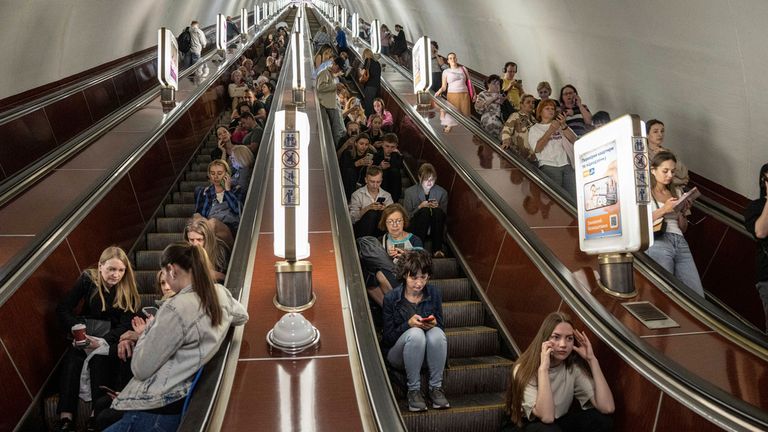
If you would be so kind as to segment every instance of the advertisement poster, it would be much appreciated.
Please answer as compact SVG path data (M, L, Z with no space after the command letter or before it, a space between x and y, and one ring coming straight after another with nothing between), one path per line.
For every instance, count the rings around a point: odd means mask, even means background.
M413 81L414 89L414 93L422 91L430 85L426 81L427 74L425 70L427 66L425 60L425 45L426 37L421 37L414 45L412 51Z
M611 142L581 155L579 162L580 171L584 181L583 183L585 234L585 239L591 239L618 236L622 234L620 211L620 205L618 195L617 149L615 140Z
M179 56L180 56L176 39L172 32L168 29L163 27L159 29L158 46L158 80L162 86L172 88L178 91L179 69Z

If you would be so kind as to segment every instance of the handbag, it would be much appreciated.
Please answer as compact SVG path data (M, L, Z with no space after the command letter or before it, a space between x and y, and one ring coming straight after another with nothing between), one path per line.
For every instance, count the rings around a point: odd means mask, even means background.
M473 86L470 78L468 72L464 66L462 66L462 70L465 77L467 89L469 94L470 100L474 102L476 97L475 95L474 86Z
M653 226L653 231L654 239L657 240L661 238L666 231L667 224L663 216L662 217L654 221ZM661 208L660 207L654 196L653 198L654 202L657 208Z
M369 74L367 69L363 68L364 69L360 69L359 76L358 80L360 84L366 84L369 78Z

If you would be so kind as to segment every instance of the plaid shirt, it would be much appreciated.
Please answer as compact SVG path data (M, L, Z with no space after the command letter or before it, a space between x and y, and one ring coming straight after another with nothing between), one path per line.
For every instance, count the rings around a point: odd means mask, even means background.
M216 191L213 185L196 188L195 195L195 212L207 218L216 198ZM239 186L235 186L229 191L224 191L223 202L227 204L235 216L240 216L241 209L244 202L245 196L243 189Z

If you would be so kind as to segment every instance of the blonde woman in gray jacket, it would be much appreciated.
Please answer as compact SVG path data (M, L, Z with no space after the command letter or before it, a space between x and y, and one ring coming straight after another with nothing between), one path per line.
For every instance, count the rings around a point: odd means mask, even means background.
M179 425L184 401L196 372L212 358L219 348L230 326L244 325L248 318L247 310L221 285L213 283L207 258L203 249L189 244L179 243L170 245L164 250L161 261L161 271L169 286L177 294L164 302L154 318L145 322L140 318L135 318L134 327L141 334L134 349L131 367L134 377L112 403L112 408L125 412L121 420L108 428L108 432L120 432L154 430L175 431Z

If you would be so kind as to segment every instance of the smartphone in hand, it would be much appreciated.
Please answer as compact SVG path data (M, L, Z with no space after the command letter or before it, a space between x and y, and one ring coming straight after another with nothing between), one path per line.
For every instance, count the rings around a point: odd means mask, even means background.
M419 320L423 323L434 322L436 318L435 319L434 315L431 315L427 317L423 317Z
M147 317L152 316L156 316L158 309L157 307L148 306L143 308L142 307L142 311L146 318Z
M378 197L376 200L376 202L383 205L386 200L386 198L384 197Z

